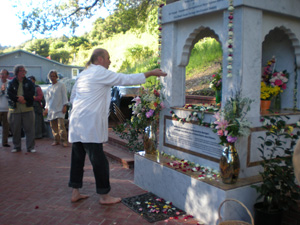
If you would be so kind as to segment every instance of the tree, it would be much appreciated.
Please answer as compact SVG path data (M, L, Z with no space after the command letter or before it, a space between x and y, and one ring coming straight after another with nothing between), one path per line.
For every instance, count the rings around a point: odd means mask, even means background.
M26 43L25 47L24 47L26 51L34 53L45 57L49 56L49 46L50 46L48 41L46 40L48 39L34 39L31 41Z
M68 26L74 32L77 27L79 22L83 21L86 18L90 18L95 14L96 14L101 7L107 7L109 4L114 10L114 12L118 12L118 19L124 24L126 23L128 27L135 28L139 28L142 22L147 19L147 14L155 7L166 1L164 0L71 0L60 2L62 1L41 0L40 4L41 6L36 7L32 6L29 12L20 11L19 16L22 22L22 30L28 30L31 34L37 33L44 34L51 31L57 30L62 27ZM21 8L18 4L18 8Z

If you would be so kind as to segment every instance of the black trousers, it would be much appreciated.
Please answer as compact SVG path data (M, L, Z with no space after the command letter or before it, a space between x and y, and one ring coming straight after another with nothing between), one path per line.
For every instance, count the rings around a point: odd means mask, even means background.
M96 183L96 192L99 194L105 194L109 193L110 189L111 189L109 179L109 164L107 159L103 151L103 143L85 143L77 142L72 144L71 167L70 174L69 187L76 188L82 188L84 170L85 158L86 154L88 154L90 161L92 165L95 179Z

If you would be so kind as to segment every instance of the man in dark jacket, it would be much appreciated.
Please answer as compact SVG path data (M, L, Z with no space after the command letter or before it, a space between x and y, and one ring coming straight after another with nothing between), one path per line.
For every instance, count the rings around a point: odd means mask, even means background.
M13 143L14 147L10 152L17 152L21 151L21 130L23 127L26 137L26 144L27 152L36 152L35 148L35 128L33 104L35 92L35 87L33 83L25 76L27 72L24 65L16 65L14 69L14 73L15 77L8 85L7 91L9 108L9 121L13 135Z

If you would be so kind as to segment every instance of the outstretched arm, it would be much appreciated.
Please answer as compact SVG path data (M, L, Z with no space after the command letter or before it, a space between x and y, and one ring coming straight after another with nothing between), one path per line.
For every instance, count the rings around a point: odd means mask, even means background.
M151 71L149 71L144 73L146 78L150 77L151 76L161 77L162 76L164 77L168 74L164 72L160 69L155 69Z

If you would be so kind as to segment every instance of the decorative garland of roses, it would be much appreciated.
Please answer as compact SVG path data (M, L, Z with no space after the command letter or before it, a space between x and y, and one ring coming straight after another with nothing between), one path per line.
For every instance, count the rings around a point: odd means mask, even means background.
M298 88L298 77L297 68L296 65L294 70L295 72L295 82L294 80L295 84L294 91L293 90L294 98L293 107L296 111L297 107L297 100L298 90L297 92Z
M198 125L214 128L216 124L212 123L205 122L203 121L204 117L204 113L207 112L215 112L219 111L220 108L216 105L207 105L209 106L201 105L195 105L187 104L183 107L186 109L191 109L196 111L192 111L190 115L185 118L182 118L176 115L174 111L172 110L169 112L172 114L172 118L175 118L175 120L180 122L183 123L191 121L198 121ZM200 116L199 114L200 112Z
M161 47L162 33L161 35L162 31L162 8L164 5L165 4L161 4L159 7L158 12L158 21L159 29L158 27L159 32L158 37L158 59L157 64L160 65L161 63Z
M228 20L229 18L228 29L228 55L227 59L228 63L227 68L227 77L232 77L232 73L233 55L233 38L234 34L233 29L233 10L234 12L233 0L229 0L229 5L228 9L229 13Z

